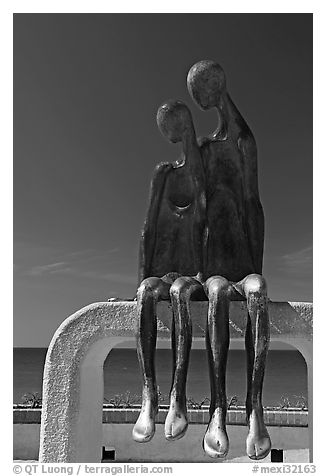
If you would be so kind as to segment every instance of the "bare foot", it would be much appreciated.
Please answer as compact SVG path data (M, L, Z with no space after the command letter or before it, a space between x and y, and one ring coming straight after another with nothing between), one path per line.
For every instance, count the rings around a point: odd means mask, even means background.
M143 403L141 411L136 423L133 428L132 436L135 441L139 443L144 443L150 441L154 435L155 431L155 417L158 411L157 406L153 404L149 401Z
M166 439L171 440L176 440L182 438L186 432L188 425L186 405L182 405L174 400L171 400L169 410L165 422L165 435Z
M249 431L246 442L246 448L247 454L251 459L255 460L259 460L265 458L269 453L271 449L271 441L266 427L263 420L263 409L252 409L249 419Z
M225 418L223 415L223 411L221 408L217 408L214 412L212 416L204 437L203 443L203 447L206 454L213 458L223 458L227 455L229 448L229 442L226 430L225 422Z

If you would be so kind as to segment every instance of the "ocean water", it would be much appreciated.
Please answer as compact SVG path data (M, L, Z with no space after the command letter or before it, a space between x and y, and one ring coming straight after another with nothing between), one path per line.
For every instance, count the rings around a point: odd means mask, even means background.
M263 401L265 406L278 405L287 397L293 405L298 401L302 401L302 397L307 398L307 378L305 361L299 352L292 350L270 350L268 356L264 384ZM129 391L132 395L141 395L141 380L136 351L132 349L113 349L106 360L104 366L104 396L106 400L113 399L115 395L124 394ZM13 393L14 403L20 403L24 394L29 392L42 394L42 385L43 369L47 348L14 348L13 361ZM210 395L207 359L205 350L192 349L187 384L187 396L198 402ZM239 403L244 403L246 390L246 358L244 350L229 350L226 381L228 398L237 395ZM162 395L168 395L171 383L172 362L171 349L157 349L156 356L157 380Z

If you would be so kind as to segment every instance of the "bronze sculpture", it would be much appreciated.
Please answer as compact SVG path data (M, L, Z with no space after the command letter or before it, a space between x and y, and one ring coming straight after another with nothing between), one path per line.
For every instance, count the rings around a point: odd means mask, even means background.
M203 271L203 253L202 246L206 215L204 172L190 111L185 104L179 101L169 101L159 108L157 118L159 129L171 142L182 142L184 156L173 164L169 163L161 163L156 168L151 187L149 207L143 230L140 249L140 284L137 294L137 313L138 317L137 342L137 350L143 377L143 395L142 410L133 430L133 438L139 442L149 441L155 432L155 417L158 407L154 360L156 340L156 301L171 298L174 310L172 332L173 357L174 363L173 382L170 394L170 407L165 426L166 439L174 440L183 436L187 428L185 386L192 335L188 296L195 293L203 295L201 283L195 278L181 276L194 275Z
M269 340L269 326L266 283L261 274L262 268L264 233L264 218L258 190L256 144L252 133L227 93L224 70L214 61L199 61L188 72L188 87L190 95L203 111L215 107L218 114L218 127L212 135L199 141L200 151L199 155L192 134L191 147L185 151L195 151L193 155L197 159L191 173L193 182L200 184L200 231L196 236L201 242L194 240L193 254L186 264L161 258L160 250L153 253L157 237L162 237L156 227L156 218L165 189L157 170L152 183L150 206L141 242L140 279L141 284L138 291L138 349L140 362L144 373L147 365L152 376L154 369L155 327L155 300L169 298L168 291L169 286L173 310L173 322L172 337L175 366L174 379L181 382L180 387L172 385L169 415L166 422L166 438L173 439L183 436L187 427L185 397L185 385L191 338L191 324L189 310L189 299L203 299L203 290L209 302L206 335L206 342L210 374L211 390L210 421L203 440L204 451L211 457L225 457L228 451L229 444L226 428L226 410L225 375L229 343L229 304L231 300L246 300L248 309L248 316L246 332L247 370L247 393L246 406L249 431L246 444L247 455L253 459L262 459L270 452L271 442L263 419L262 392L265 365ZM134 438L141 427L144 438L137 441L148 441L153 435L156 408L150 415L146 410L146 390L143 399L143 408L134 430ZM165 257L174 255L175 245L171 233L164 242ZM194 195L182 195L181 191L182 198L178 206L186 210ZM189 236L194 236L190 228L198 223L194 219L186 230L180 220L178 227ZM161 230L171 227L170 216ZM154 202L156 212L151 215L151 206ZM176 182L174 190L183 190L183 186L178 187ZM168 278L158 279L169 272ZM171 169L171 165L165 165L165 170ZM163 270L162 263L170 265Z

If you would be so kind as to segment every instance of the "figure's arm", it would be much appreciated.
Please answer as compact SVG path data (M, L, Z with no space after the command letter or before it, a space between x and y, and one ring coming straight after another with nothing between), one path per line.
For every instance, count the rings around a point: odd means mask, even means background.
M241 137L240 135L238 142L239 150L241 151L243 159L243 184L245 204L247 228L247 231L252 252L252 256L255 267L255 273L262 274L264 243L264 215L262 206L260 201L258 185L257 158L257 150L254 138L252 137Z
M238 147L243 160L241 165L242 169L244 197L246 214L247 230L254 264L256 273L261 274L262 272L264 241L264 215L262 206L260 201L258 183L257 158L257 148L255 139L249 127L234 104L228 94L228 105L229 113L233 118L239 131L238 142Z
M173 167L172 163L164 162L157 165L154 171L154 174L151 182L149 198L149 204L141 235L139 254L139 265L138 286L145 278L150 277L152 260L156 239L156 225L164 190L167 174Z
M184 172L188 174L191 180L189 182L190 190L195 193L195 200L197 203L197 208L199 215L196 217L201 220L201 216L203 213L206 214L206 184L205 173L201 151L200 147L198 145L197 140L195 134L193 140L187 144L187 149L185 153L185 163L183 167Z

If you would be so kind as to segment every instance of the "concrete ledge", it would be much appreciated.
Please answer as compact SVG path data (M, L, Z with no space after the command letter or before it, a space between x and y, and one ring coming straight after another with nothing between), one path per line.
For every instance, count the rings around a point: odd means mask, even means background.
M133 337L134 333L136 317L136 301L121 301L119 302L102 302L90 304L78 311L63 322L54 335L70 332L74 329L81 335L85 331L89 334L100 326L104 333L113 336ZM313 310L313 304L305 302L273 302L269 301L269 313L271 325L271 336L312 338ZM230 302L230 335L234 338L244 337L246 324L247 310L245 302ZM205 337L208 302L192 302L190 308L193 325L193 337ZM165 300L157 304L158 328L158 337L163 338L170 338L172 311L171 304ZM91 318L92 323L88 321L86 329L86 321Z
M136 302L101 302L87 306L66 319L57 330L53 337L48 350L44 369L40 451L39 460L43 462L99 462L101 458L103 396L103 363L111 349L118 344L129 340L134 340L134 333L136 317ZM271 328L271 340L278 340L291 344L301 352L307 361L308 369L308 381L311 382L312 368L312 303L275 303L269 302L269 309ZM230 322L231 340L243 341L247 317L246 302L232 302L230 310ZM208 302L191 302L191 311L194 338L204 339L205 332ZM169 302L159 302L158 307L158 338L169 343L172 313ZM312 411L312 403L309 396L310 415ZM313 387L308 383L309 390Z

